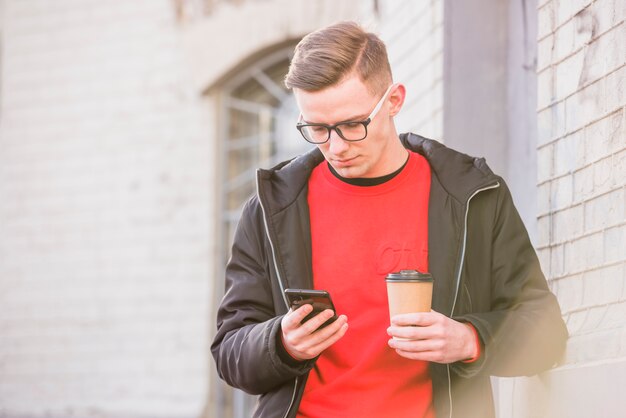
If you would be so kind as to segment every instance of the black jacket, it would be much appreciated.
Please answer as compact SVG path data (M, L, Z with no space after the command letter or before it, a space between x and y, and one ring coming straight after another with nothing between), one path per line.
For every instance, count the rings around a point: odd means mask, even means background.
M480 359L474 363L430 364L436 417L494 417L490 376L532 375L552 367L562 354L567 334L556 299L548 288L536 255L504 181L492 173L483 160L470 157L413 134L402 134L401 139L406 147L425 156L432 169L429 208L429 267L434 278L433 309L456 319L471 322L477 330L484 346ZM312 288L311 241L307 199L308 179L312 169L324 160L322 154L316 149L269 170L258 170L257 193L245 206L236 233L231 258L227 266L225 295L218 311L216 336L211 349L221 378L231 385L252 394L261 395L254 417L295 417L308 373L316 360L297 363L286 358L280 342L280 320L289 308L282 292L286 288Z

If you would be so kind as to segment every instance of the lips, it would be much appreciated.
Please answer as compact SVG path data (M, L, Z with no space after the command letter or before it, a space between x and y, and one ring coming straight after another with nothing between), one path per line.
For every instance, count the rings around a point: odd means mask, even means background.
M352 157L354 158L340 159L333 159L334 165L342 167L345 166L349 165L358 157Z

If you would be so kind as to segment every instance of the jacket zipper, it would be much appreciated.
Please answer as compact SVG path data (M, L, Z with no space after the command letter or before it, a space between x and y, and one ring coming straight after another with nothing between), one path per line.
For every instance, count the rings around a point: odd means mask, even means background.
M276 257L276 251L270 234L268 221L266 212L262 202L259 178L259 172L257 171L256 185L259 198L259 202L262 212L265 232L269 241L272 254L273 266L275 270L280 288L282 297L286 307L289 309L289 305L284 292L284 287ZM283 418L287 418L295 402L297 391L297 389L300 377L298 375L295 379L291 400Z
M467 201L464 219L463 239L461 251L461 255L456 281L456 286L452 309L449 317L453 317L458 295L464 260L467 241L467 225L470 202L476 195L484 191L494 189L499 187L501 183L497 182L496 183L477 190L469 197ZM450 367L447 363L448 390L449 398L449 417L453 418L453 410L452 397L451 382Z
M463 241L459 266L457 275L456 284L455 295L451 312L449 317L453 316L460 286L460 282L465 255L467 234L467 224L470 202L476 195L484 191L494 189L499 187L501 183L497 182L495 184L476 190L468 199L465 212L464 220ZM257 189L259 197L259 202L263 216L265 232L268 238L272 253L273 265L277 276L283 299L288 310L290 308L284 294L284 287L278 266L274 244L271 238L266 212L261 198L259 178L257 173ZM450 367L448 363L447 368L448 385L449 403L449 417L452 418L453 412ZM294 404L297 391L297 386L300 378L296 376L292 396L288 409L283 417L286 418Z

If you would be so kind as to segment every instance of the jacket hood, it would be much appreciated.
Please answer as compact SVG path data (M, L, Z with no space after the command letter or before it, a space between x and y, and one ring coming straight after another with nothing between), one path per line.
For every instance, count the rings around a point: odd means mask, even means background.
M404 133L399 135L401 141L406 148L424 156L430 164L433 173L449 195L458 202L465 203L476 190L495 182L498 178L487 165L484 159L472 157L449 148L439 142L411 133ZM309 176L314 168L324 160L323 155L316 147L308 152L281 163L270 169L258 169L257 176L259 196L264 198L270 213L277 213L290 205L307 186Z
M484 158L476 158L449 148L439 142L411 133L404 133L400 135L400 140L407 149L417 152L425 157L429 163L432 171L447 192L455 199L464 204L476 190L496 182L498 178L487 165Z

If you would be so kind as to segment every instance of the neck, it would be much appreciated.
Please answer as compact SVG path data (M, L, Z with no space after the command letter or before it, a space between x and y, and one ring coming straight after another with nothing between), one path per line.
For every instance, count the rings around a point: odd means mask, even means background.
M388 148L386 151L389 157L386 162L384 167L382 167L380 175L382 176L387 175L394 172L402 167L406 162L409 154L407 149L405 149L400 140L398 135L394 131L393 137L394 139L390 140L388 144Z

